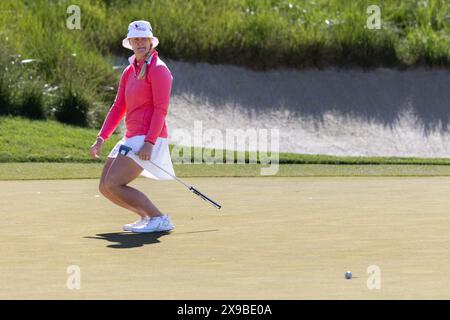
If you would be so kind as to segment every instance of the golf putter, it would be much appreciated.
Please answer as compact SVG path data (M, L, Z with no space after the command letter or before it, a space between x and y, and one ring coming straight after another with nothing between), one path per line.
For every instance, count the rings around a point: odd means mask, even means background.
M213 206L218 209L221 209L221 205L211 199L197 189L190 185L189 185L174 175L168 172L150 160L151 163L158 168L173 178L177 181L181 183L192 192L199 197ZM132 148L124 145L121 145L119 149L119 153L126 156L131 150L132 152Z

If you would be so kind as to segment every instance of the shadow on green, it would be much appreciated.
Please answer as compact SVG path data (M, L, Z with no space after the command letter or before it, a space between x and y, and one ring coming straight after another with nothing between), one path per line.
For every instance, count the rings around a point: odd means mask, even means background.
M95 236L88 236L83 238L105 240L114 243L106 246L110 248L121 249L141 247L147 244L151 244L160 243L159 238L166 235L170 234L170 232L144 233L137 233L121 232L116 233L106 233L98 234Z
M146 233L136 233L126 232L106 233L98 234L95 236L87 236L83 238L105 240L116 244L108 245L107 247L119 249L141 247L147 244L153 244L161 242L158 239L163 236L171 234L174 236L178 235L196 233L215 232L220 230L218 229L211 229L207 230L200 230L187 232L177 233L166 232Z

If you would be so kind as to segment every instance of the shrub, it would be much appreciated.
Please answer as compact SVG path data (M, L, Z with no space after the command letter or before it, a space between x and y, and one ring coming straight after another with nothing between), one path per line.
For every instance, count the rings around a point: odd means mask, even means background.
M75 125L85 127L87 127L89 123L88 118L88 112L90 108L91 104L83 95L79 89L77 90L72 87L65 87L62 91L57 101L55 113L55 118L59 121L63 123Z
M20 104L18 107L20 114L24 117L31 119L41 120L46 118L45 113L45 109L42 89L41 89L39 85L35 83L30 83L26 87L20 100Z
M7 82L3 77L0 77L0 115L6 115L10 113L11 98Z

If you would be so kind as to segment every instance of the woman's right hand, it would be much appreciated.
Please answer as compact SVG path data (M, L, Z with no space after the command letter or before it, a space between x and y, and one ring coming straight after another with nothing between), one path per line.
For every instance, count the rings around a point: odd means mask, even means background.
M97 138L96 142L90 147L90 153L91 157L95 159L99 159L100 157L102 147L104 142L101 138Z

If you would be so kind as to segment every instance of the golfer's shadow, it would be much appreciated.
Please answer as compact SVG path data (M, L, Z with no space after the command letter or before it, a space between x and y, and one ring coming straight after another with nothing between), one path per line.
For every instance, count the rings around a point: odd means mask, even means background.
M98 234L95 236L88 236L84 238L105 240L114 243L107 246L107 247L112 248L121 249L141 247L147 244L153 244L161 242L158 239L162 236L170 234L170 232L144 233L118 232L116 233L106 233Z

